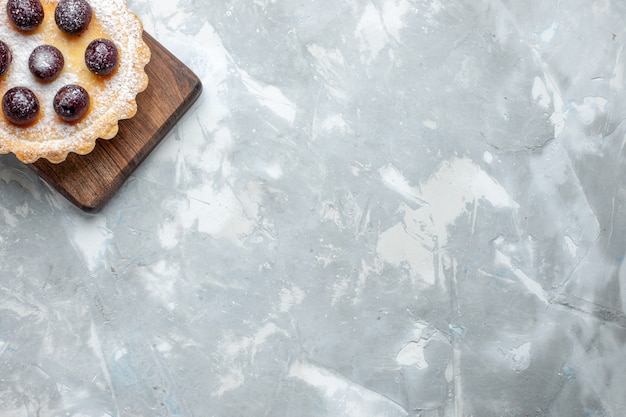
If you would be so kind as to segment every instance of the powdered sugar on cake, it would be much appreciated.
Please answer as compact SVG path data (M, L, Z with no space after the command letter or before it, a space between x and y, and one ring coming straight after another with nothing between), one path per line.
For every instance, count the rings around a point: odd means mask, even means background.
M13 60L6 75L0 77L0 96L12 87L19 86L30 88L37 96L40 103L40 119L27 127L16 126L0 117L0 153L12 152L25 162L31 162L42 156L57 162L65 158L68 152L85 153L90 151L97 137L111 138L117 132L117 120L132 117L136 111L135 96L147 86L147 77L143 68L149 60L150 53L142 38L142 25L138 18L126 8L126 0L89 0L94 15L89 26L96 25L103 36L114 42L119 51L119 64L114 74L103 78L87 89L91 99L91 107L87 115L77 123L69 124L62 121L57 117L52 105L55 94L63 86L69 84L81 84L85 76L85 70L76 56L83 56L85 39L79 40L81 36L88 35L89 31L75 38L69 35L58 36L58 48L67 51L81 42L81 47L72 52L76 59L69 59L65 55L65 67L56 79L49 83L38 82L29 70L28 61L30 54L37 46L48 43L58 29L54 21L54 12L50 13L57 1L43 0L44 7L47 11L41 28L32 33L17 31L6 18L0 18L0 37L12 50ZM0 13L5 12L7 0L0 0Z

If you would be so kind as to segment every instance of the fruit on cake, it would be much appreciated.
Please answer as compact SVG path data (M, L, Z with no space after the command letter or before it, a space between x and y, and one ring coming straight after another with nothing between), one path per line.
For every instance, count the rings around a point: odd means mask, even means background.
M0 21L0 92L2 111L0 118L0 154L14 153L19 160L29 164L42 157L54 163L63 162L69 153L86 154L93 149L98 138L111 139L117 134L119 120L132 118L137 112L136 95L147 87L149 81L144 69L150 58L150 51L142 37L143 28L139 18L127 9L125 0L0 0L0 14L6 14Z

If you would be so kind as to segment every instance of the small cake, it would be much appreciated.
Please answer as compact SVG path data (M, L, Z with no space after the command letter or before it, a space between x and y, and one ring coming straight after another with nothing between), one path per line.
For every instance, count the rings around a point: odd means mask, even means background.
M83 155L92 151L98 138L111 139L118 133L118 121L133 117L137 112L136 96L148 86L148 78L144 69L150 58L150 51L142 37L143 27L138 17L127 9L125 0L0 0L0 12L6 15L0 19L0 96L2 100L2 113L0 117L0 154L14 153L21 162L31 163L42 157L56 163L64 161L70 152Z

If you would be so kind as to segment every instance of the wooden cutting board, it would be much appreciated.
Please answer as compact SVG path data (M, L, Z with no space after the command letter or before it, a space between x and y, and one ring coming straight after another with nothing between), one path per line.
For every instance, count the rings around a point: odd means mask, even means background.
M120 121L118 135L110 140L98 140L93 152L83 156L72 154L62 163L55 164L43 159L29 165L39 176L75 205L85 211L95 211L103 207L136 168L166 135L200 95L202 88L201 81L193 72L151 36L144 32L144 39L151 49L152 57L146 68L149 79L148 88L137 96L138 112L132 119Z

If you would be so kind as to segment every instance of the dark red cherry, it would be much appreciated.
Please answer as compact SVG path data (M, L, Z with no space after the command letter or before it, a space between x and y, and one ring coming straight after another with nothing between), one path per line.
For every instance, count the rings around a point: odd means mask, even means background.
M62 52L52 45L40 45L35 48L31 54L28 61L30 71L39 81L48 82L56 78L63 68L64 66L64 58Z
M7 44L0 40L0 76L3 76L7 72L10 65L12 61L12 54L10 49Z
M55 9L55 21L60 30L68 34L77 35L85 31L91 20L92 16L92 8L86 0L61 0L57 5Z
M8 0L6 8L7 15L12 23L18 28L24 31L31 31L37 28L42 23L44 16L44 10L40 0Z
M104 76L112 73L118 65L118 52L117 48L113 42L107 39L100 38L92 41L87 47L85 53L85 62L88 69L95 74Z
M90 100L88 92L80 86L71 84L62 87L56 94L53 101L54 110L61 119L67 122L73 122L78 120L84 116L88 109L90 104Z
M33 122L38 116L40 107L38 98L31 90L25 87L13 87L4 94L2 101L2 109L7 119L11 122L17 125L26 125Z

